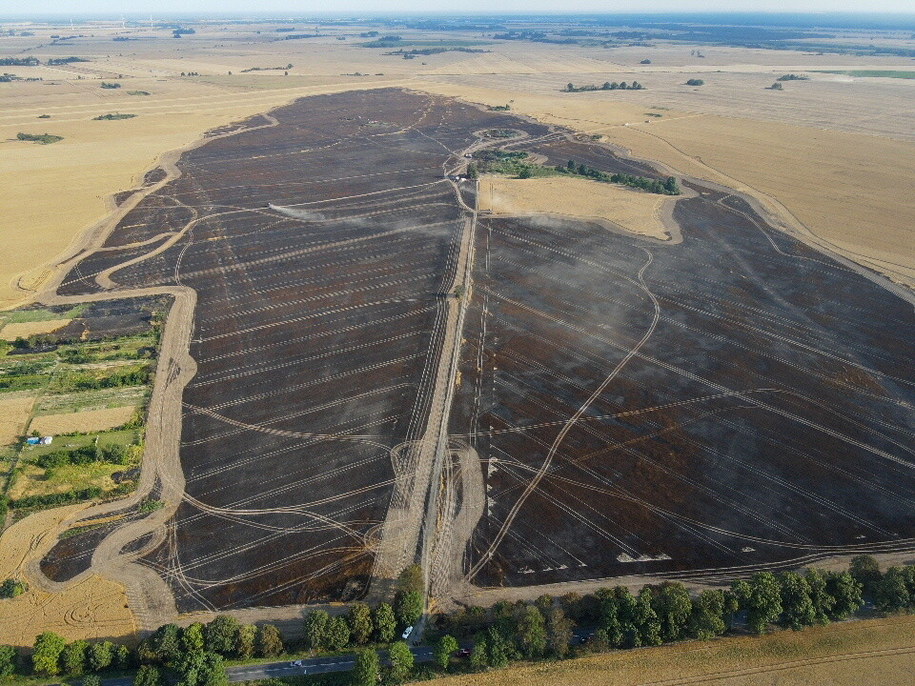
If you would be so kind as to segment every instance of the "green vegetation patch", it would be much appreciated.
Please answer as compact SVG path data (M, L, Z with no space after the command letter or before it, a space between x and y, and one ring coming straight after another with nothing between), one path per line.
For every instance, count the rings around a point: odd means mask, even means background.
M599 86L593 84L577 86L570 82L566 86L562 91L565 92L579 92L602 91L625 90L643 90L645 87L635 80L630 84L625 81L620 82L612 81L608 81Z
M134 114L122 113L107 113L109 114L100 115L93 118L93 120L97 121L102 120L117 120L134 118L138 115Z
M147 91L143 90L134 90L126 92L128 95L137 96L147 96L151 95L151 93Z
M152 371L149 364L125 364L114 367L88 368L89 369L69 367L63 369L55 375L48 387L49 393L65 393L77 391L138 386L147 384L151 379Z
M116 89L121 88L121 84L116 82L102 82L100 85L101 88L106 89Z
M816 70L817 73L842 74L854 77L876 77L906 79L915 79L915 71L899 70Z
M47 309L30 309L18 310L0 313L0 326L12 323L20 323L40 321L45 321L57 319L71 319L80 316L88 306L86 305L79 305L63 312L57 312Z
M17 133L17 140L35 142L44 145L54 143L64 139L63 137L46 133L42 134L32 134L20 132L21 133Z

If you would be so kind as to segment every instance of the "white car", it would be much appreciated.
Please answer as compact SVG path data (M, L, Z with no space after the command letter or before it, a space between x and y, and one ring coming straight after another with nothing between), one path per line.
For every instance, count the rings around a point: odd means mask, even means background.
M291 667L302 667L303 665L303 661L301 660L295 660L297 661L290 662L289 665Z
M408 626L404 631L402 635L402 639L406 639L410 636L413 631L414 627L412 626Z

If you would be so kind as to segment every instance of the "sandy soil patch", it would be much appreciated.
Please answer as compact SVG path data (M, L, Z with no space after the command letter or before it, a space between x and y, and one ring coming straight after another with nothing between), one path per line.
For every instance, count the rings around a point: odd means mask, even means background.
M522 683L537 686L560 683L566 686L672 686L676 684L715 684L730 686L800 686L814 683L841 686L857 686L862 683L878 683L893 686L908 684L915 665L915 616L901 616L891 618L847 622L798 632L784 631L761 637L726 638L713 641L697 641L643 650L621 651L579 659L434 680L429 683L439 686L499 686Z
M70 640L130 636L136 631L133 618L127 606L127 598L122 586L97 576L87 577L61 592L51 593L41 588L28 574L27 567L47 553L56 542L61 523L87 506L75 505L36 513L16 523L0 536L0 578L14 577L23 578L29 583L29 590L20 597L0 602L0 643L18 646L31 646L36 635L46 630L56 631Z
M31 414L35 396L18 394L14 397L6 397L0 396L0 446L11 444L25 432L26 425Z
M30 430L36 430L43 435L54 435L75 432L87 432L103 431L123 425L132 418L136 410L136 406L123 407L89 410L81 412L43 415L35 417L30 426Z
M68 319L54 319L50 320L28 322L12 323L5 325L0 331L0 338L10 341L14 340L18 337L28 338L30 336L40 334L50 333L68 324L72 320Z
M565 177L526 179L512 179L487 174L480 181L480 210L490 210L496 214L552 214L605 221L620 229L665 240L671 238L661 218L663 204L676 202L673 198L631 190L605 183Z

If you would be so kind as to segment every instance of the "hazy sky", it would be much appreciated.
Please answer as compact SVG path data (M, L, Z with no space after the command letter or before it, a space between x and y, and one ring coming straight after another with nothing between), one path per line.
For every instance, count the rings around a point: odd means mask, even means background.
M142 12L221 13L270 12L296 14L316 12L426 12L435 11L456 14L475 12L493 13L504 12L556 12L627 13L704 11L827 12L894 12L915 13L912 0L782 0L655 0L648 2L637 0L463 0L456 2L431 2L427 0L127 0L45 0L40 3L26 3L13 0L0 0L0 13L86 14L107 13L117 14Z

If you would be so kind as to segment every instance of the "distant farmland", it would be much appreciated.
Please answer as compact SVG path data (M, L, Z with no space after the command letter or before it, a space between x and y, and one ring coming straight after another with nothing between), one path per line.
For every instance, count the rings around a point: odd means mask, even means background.
M424 560L435 593L446 597L459 583L522 586L636 573L714 579L845 551L890 551L911 548L915 529L913 306L864 274L768 227L741 197L687 179L673 215L682 235L669 242L609 231L602 226L543 215L477 216L475 183L455 180L471 151L488 145L526 152L552 166L573 161L604 172L662 177L656 170L570 133L444 97L387 89L306 98L221 132L179 160L179 175L129 211L101 249L85 257L64 280L59 292L75 296L118 288L187 288L197 292L190 351L197 372L184 390L180 454L185 496L164 532L148 533L123 549L170 584L180 610L221 609L354 599L372 591L385 563ZM448 430L437 443L428 428L437 413ZM512 128L515 138L492 141L477 133ZM458 346L452 371L444 352L455 339Z

